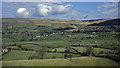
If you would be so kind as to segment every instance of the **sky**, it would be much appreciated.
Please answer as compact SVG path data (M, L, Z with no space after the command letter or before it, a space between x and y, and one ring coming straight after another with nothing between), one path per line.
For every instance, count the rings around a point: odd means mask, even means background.
M119 7L117 2L10 2L7 0L3 0L7 2L2 2L2 17L5 18L47 18L62 19L79 20L101 19L112 18L117 18L118 16L118 9Z
M120 1L120 0L0 0L3 2L116 2Z
M96 7L103 4L103 2L66 2L69 4L74 5L74 8L73 9L82 11L81 10L87 11L96 10L98 8Z

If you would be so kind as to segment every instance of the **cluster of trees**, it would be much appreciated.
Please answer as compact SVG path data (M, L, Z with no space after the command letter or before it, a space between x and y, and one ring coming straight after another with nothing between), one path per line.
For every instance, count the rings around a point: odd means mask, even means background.
M32 52L32 56L31 54L28 59L30 60L35 59L44 59L44 55L48 52L48 48L45 46L41 46L43 47L38 47L40 48L33 53L37 53L37 56L35 56Z

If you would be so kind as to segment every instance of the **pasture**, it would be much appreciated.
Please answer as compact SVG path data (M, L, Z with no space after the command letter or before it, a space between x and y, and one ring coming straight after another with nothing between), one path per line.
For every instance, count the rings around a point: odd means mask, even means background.
M2 33L2 48L3 66L29 66L76 66L116 66L119 62L120 58L119 45L118 39L120 31L118 25L111 25L99 26L99 22L100 23L106 21L113 20L112 22L116 21L116 19L108 19L88 21L67 20L44 19L22 19L16 18L18 19L2 19L8 21L6 22L2 21L3 26ZM94 26L94 23L98 24ZM21 23L20 21L21 19Z

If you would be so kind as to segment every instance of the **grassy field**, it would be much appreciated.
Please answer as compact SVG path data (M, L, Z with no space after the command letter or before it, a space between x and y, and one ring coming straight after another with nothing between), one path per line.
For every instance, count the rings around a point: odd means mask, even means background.
M71 62L69 59L49 59L35 60L18 60L16 61L17 60L13 61L3 61L3 66L115 66L119 65L115 62L111 60L103 58L88 57L82 57L78 58L72 58Z
M118 63L120 59L119 56L119 48L118 35L120 32L118 25L109 25L110 24L106 21L112 20L116 22L116 19L105 19L101 20L85 21L69 20L41 19L26 19L14 18L12 19L3 19L2 26L3 24L2 31L2 40L3 60L3 66L25 66L23 65L30 66L117 66ZM105 22L109 24L107 25L99 26L103 22ZM72 55L72 59L70 62L70 57ZM65 59L65 58L67 54L67 59ZM39 57L43 56L42 57L42 58ZM96 26L95 24L96 22ZM32 60L31 58L32 56Z
M33 51L21 51L13 50L7 54L3 56L3 60L27 60L30 55L32 52Z

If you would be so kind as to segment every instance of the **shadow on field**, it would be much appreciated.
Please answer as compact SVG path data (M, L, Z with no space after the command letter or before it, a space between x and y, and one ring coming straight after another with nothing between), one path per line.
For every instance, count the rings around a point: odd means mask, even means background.
M111 19L113 20L108 20L103 22L91 24L88 26L109 26L116 25L120 25L120 19Z

